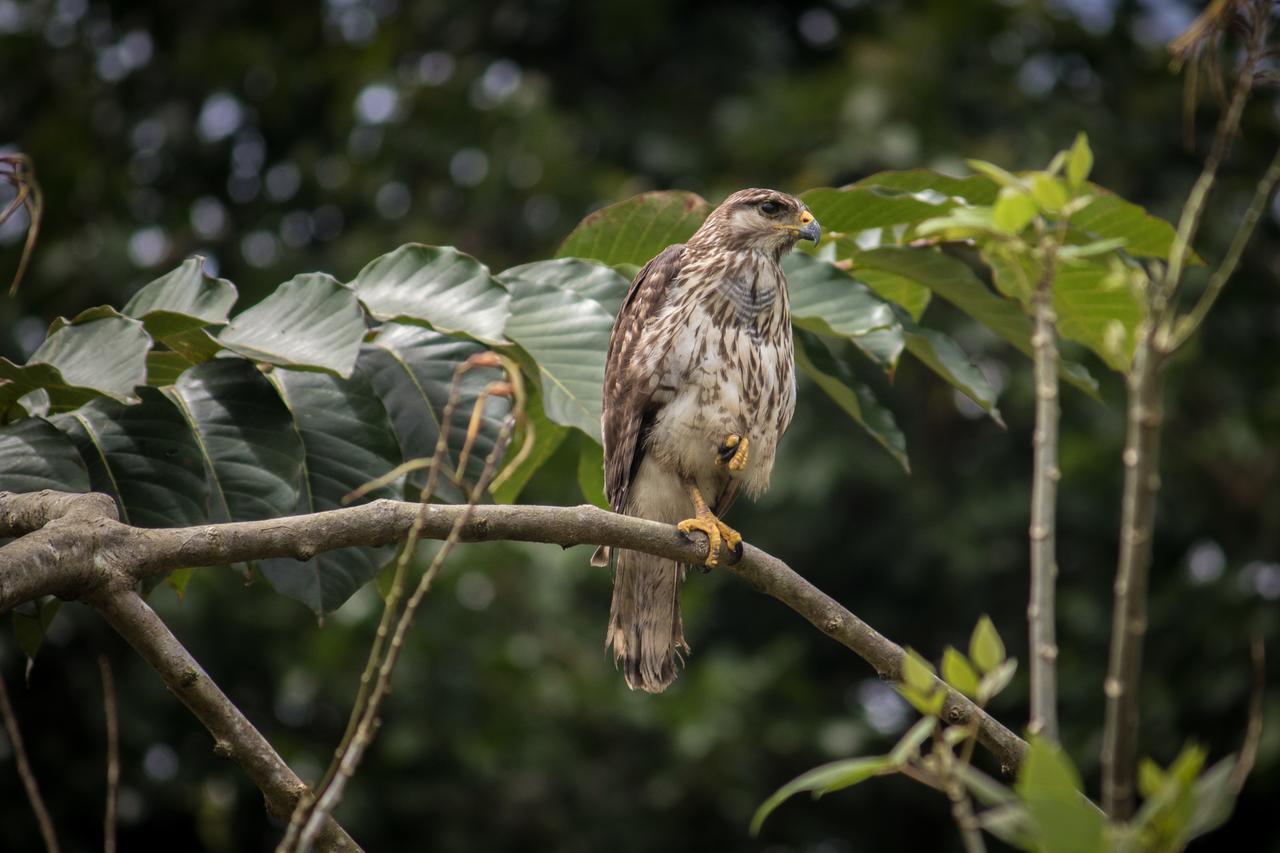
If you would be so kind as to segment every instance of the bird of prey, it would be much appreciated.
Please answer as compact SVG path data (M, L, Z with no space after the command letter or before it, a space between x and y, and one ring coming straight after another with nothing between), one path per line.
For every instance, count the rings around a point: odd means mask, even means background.
M725 200L686 243L668 246L637 273L613 326L606 364L602 417L606 495L614 512L678 525L681 533L701 532L708 540L707 567L717 566L722 546L731 559L740 559L742 536L720 520L741 490L754 498L767 488L778 442L793 416L795 400L793 349L787 286L779 261L801 239L819 242L819 224L799 198L769 189L743 189ZM675 562L637 552L601 547L591 561L600 567L615 561L614 590L606 640L630 687L660 693L675 679L677 656L690 650L683 637L678 591L686 569Z

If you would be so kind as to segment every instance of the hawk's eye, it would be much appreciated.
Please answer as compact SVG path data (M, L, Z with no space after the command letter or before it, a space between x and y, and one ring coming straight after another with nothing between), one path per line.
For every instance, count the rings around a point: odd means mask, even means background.
M778 214L782 209L782 205L776 201L771 200L760 203L760 209L765 215L774 216Z

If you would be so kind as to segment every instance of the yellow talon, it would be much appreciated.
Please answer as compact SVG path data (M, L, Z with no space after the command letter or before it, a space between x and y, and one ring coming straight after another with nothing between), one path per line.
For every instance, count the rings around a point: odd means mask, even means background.
M749 437L731 433L725 440L718 452L716 464L726 463L730 471L736 473L744 470L748 462Z
M708 553L704 564L709 568L717 566L720 547L724 545L729 553L735 556L735 560L741 556L742 537L739 533L724 523L710 511L696 486L689 483L687 488L694 505L695 517L679 522L677 527L680 532L686 534L696 531L703 533L708 538Z

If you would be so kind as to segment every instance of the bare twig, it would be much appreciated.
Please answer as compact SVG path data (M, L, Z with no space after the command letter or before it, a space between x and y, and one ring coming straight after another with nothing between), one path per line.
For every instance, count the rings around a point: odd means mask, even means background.
M1133 809L1136 748L1139 714L1137 697L1141 670L1142 644L1146 629L1146 601L1159 479L1159 447L1162 424L1163 368L1172 349L1176 297L1186 259L1201 222L1205 204L1238 126L1261 59L1265 55L1269 16L1255 18L1228 107L1218 122L1213 146L1183 208L1164 275L1147 288L1147 316L1139 330L1134 359L1128 374L1127 438L1123 458L1126 473L1122 509L1120 552L1115 583L1111 642L1108 671L1104 686L1106 710L1101 758L1103 803L1107 814L1114 820L1128 819Z
M0 223L4 222L20 208L25 208L28 214L27 237L9 291L10 296L15 294L25 273L38 238L43 212L43 197L40 186L35 177L34 167L30 158L23 154L0 154L0 178L16 188L17 194L0 214Z
M467 503L406 604L400 616L355 733L336 761L337 768L328 785L317 792L315 802L299 836L296 848L301 853L309 851L316 836L324 822L341 800L347 783L351 779L378 729L381 703L390 689L390 680L409 629L421 603L448 556L459 540L460 533L492 478L498 461L504 452L515 418L510 415L504 422ZM419 512L405 542L403 553L408 554L415 550L422 527L423 513ZM282 842L281 849L288 850Z
M1058 438L1060 418L1057 333L1052 288L1057 266L1054 241L1046 241L1044 267L1032 301L1035 325L1032 337L1036 404L1030 529L1031 594L1028 609L1030 652L1030 718L1028 730L1033 734L1056 740L1058 729L1056 706L1056 665L1057 651L1055 624L1056 546L1056 501L1060 470L1058 462Z
M162 678L169 689L200 721L213 737L215 754L235 761L264 795L268 812L281 820L288 818L305 786L260 733L208 675L158 616L131 587L99 589L86 599ZM328 850L355 851L359 847L336 822L329 821L319 839L319 847Z
M48 853L58 853L59 847L54 827L39 789L37 781L28 759L16 715L13 709L4 679L0 675L0 714L3 718L5 728L13 753L16 766L32 810L35 816Z
M1261 636L1255 635L1251 644L1251 658L1253 670L1253 680L1250 699L1249 713L1244 740L1239 757L1230 777L1229 784L1232 790L1238 795L1242 789L1255 763L1262 735L1264 718L1263 707L1266 684L1265 655L1265 645Z
M1280 150L1278 150L1269 167L1260 181L1236 231L1224 259L1212 275L1206 288L1193 308L1177 322L1168 345L1169 352L1176 351L1198 330L1235 270L1271 194L1280 178Z
M117 700L113 674L109 659L105 654L100 654L98 660L103 688L103 700L105 716L107 740L106 771L106 800L104 820L104 853L115 853L117 848L116 839L116 820L120 772Z

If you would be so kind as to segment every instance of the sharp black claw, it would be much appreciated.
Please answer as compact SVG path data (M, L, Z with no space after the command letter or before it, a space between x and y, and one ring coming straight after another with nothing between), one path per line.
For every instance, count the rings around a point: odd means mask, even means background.
M717 454L719 459L722 464L727 464L733 457L737 450L737 446L724 445L718 449Z
M742 542L738 542L730 554L729 564L737 564L742 559L744 552L744 546Z

